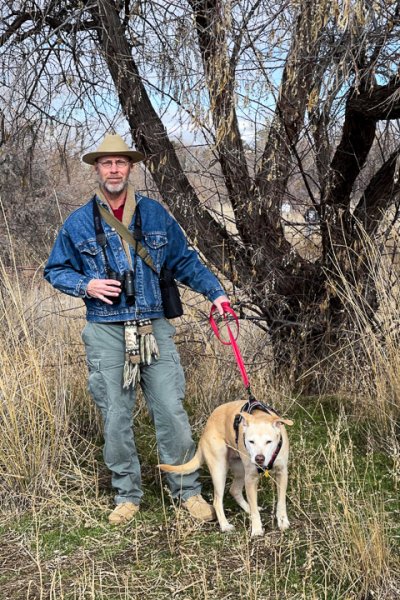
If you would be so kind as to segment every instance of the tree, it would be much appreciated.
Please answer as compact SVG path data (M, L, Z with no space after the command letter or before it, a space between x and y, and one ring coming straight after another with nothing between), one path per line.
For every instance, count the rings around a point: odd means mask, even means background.
M394 140L400 109L400 79L398 71L400 19L400 2L396 0L304 1L270 2L263 0L189 0L173 3L162 0L107 0L59 2L26 0L22 2L8 1L2 11L1 49L4 130L11 139L22 121L53 126L60 137L73 129L92 131L95 119L99 130L115 127L125 119L137 148L147 155L146 164L162 196L188 234L210 263L238 286L247 307L263 318L271 334L278 363L285 363L295 350L298 361L319 359L338 341L344 317L343 305L331 282L343 276L360 289L359 302L372 321L379 304L366 268L364 233L377 239L386 214L396 205L399 191L399 144ZM195 126L212 153L212 160L202 168L209 175L209 195L232 209L235 232L224 219L218 218L184 171L161 116L173 106ZM318 211L320 230L319 254L310 261L287 240L280 205L289 198L295 181L306 204ZM244 142L243 120L253 121L254 134L251 152ZM359 186L376 148L380 149L378 164L369 179ZM262 149L255 141L264 140Z

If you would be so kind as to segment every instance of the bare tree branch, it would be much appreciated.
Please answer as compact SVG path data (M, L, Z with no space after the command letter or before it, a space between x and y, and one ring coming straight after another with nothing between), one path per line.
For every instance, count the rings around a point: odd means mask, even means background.
M360 222L367 233L371 235L375 234L382 221L382 217L386 214L387 209L394 204L400 191L399 165L400 150L396 149L375 174L370 181L353 213L356 223Z
M226 35L227 17L224 13L224 4L219 0L189 0L194 12L196 27L210 101L210 108L215 130L216 142L216 148L229 198L235 214L237 227L244 242L250 245L252 238L252 232L248 220L248 212L244 209L250 198L251 182L239 127L235 106L234 88L235 74L235 62L229 59ZM239 50L235 48L236 55Z
M353 110L349 99L346 108L345 118L342 130L342 137L331 162L328 183L322 204L329 207L336 206L344 209L348 208L352 189L355 181L364 165L374 140L376 127L376 119L367 117L354 109ZM353 89L349 94L350 99L354 93Z
M280 203L284 196L292 163L292 150L298 141L302 126L312 82L314 65L318 51L318 42L313 31L313 13L315 9L315 4L312 0L308 0L302 4L297 19L292 44L288 54L283 72L279 97L258 171L255 179L254 192L260 198L262 218L265 223L269 223L268 238L274 230L274 243L284 243L280 223ZM254 210L259 211L257 205Z
M348 109L363 116L368 119L383 120L400 118L400 74L394 77L388 84L380 86L376 86L359 95L353 94L348 103Z
M4 45L14 34L20 31L23 24L31 20L31 15L25 12L17 16L13 22L7 27L0 37L0 47Z

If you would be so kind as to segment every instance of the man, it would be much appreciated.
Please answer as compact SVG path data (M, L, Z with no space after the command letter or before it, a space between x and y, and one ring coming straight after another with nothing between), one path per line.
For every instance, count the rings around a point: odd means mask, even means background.
M89 389L102 414L104 425L104 460L112 475L116 507L109 516L109 522L114 525L125 523L137 513L142 495L140 467L132 429L132 417L135 401L135 382L140 380L148 408L155 425L160 462L177 465L190 459L195 450L187 415L182 405L184 394L184 375L173 339L175 328L164 317L158 274L163 266L171 270L175 278L206 296L222 312L221 304L228 301L218 280L200 261L196 253L189 248L180 227L160 203L135 193L128 181L134 163L145 159L141 153L131 150L119 135L107 135L96 151L82 156L83 162L94 166L99 186L96 196L69 216L60 230L45 268L44 277L61 292L82 298L86 305L87 322L82 335L86 350L89 373ZM206 521L215 518L214 509L201 497L201 487L196 473L186 476L170 475L167 480L173 498L178 498L193 517ZM145 258L137 245L130 244L107 222L111 213L127 227L144 249ZM128 290L129 276L132 284Z

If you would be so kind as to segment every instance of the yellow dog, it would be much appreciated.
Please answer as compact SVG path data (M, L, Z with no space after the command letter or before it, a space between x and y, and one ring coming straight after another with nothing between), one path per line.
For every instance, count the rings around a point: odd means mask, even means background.
M279 529L284 530L290 527L286 509L286 494L288 475L289 442L284 424L293 425L291 420L282 418L273 412L269 414L259 409L251 413L241 412L243 401L236 401L221 405L213 411L206 424L196 453L192 460L182 465L173 465L159 464L160 469L164 471L186 474L196 471L205 461L209 469L214 487L214 506L221 530L225 532L233 530L234 526L227 521L223 507L223 497L227 473L229 467L235 477L229 491L241 508L250 514L251 522L251 536L258 536L264 534L257 502L257 487L259 471L273 470L277 488L277 499L276 516ZM247 502L243 495L243 487L245 486Z

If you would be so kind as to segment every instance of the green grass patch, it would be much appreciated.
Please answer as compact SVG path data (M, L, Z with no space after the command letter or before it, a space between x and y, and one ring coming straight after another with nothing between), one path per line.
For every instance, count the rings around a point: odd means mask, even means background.
M199 524L193 521L180 509L169 502L168 493L160 483L155 466L158 462L153 427L147 417L140 416L137 443L142 458L144 495L141 511L133 522L121 528L111 528L106 521L112 503L112 493L105 477L98 491L85 489L85 502L77 492L71 497L63 495L47 504L44 499L28 511L5 515L0 530L3 571L0 580L4 596L15 599L46 598L84 600L88 598L114 600L180 598L187 600L198 598L226 599L243 597L259 600L288 598L293 599L359 600L370 597L388 600L397 597L399 561L396 551L399 534L398 476L395 459L369 431L368 424L346 413L345 407L335 397L318 402L315 398L303 398L289 415L296 423L289 430L291 445L288 514L292 528L283 536L277 529L273 514L276 495L272 479L260 479L259 504L263 507L262 518L266 532L263 538L252 540L249 536L249 519L227 493L225 503L227 516L237 526L233 534L221 534L216 523ZM212 487L208 472L203 470L204 494L211 497Z

